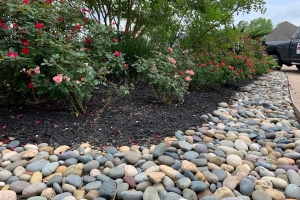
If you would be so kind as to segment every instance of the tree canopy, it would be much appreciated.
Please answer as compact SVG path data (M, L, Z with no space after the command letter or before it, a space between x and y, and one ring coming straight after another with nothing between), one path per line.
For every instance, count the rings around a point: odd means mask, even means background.
M184 39L184 43L188 46L195 48L203 45L203 41L215 35L214 31L218 31L221 27L225 27L233 24L233 15L236 13L248 13L252 10L265 12L264 0L166 0L85 0L87 7L92 10L92 16L100 22L109 26L114 25L117 31L130 31L138 37L146 37L156 43L162 43L172 45L175 41Z

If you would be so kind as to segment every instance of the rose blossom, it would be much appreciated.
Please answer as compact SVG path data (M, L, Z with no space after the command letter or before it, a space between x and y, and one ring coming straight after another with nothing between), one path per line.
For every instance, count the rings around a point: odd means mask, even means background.
M169 58L169 62L173 63L171 64L176 64L176 60L173 58Z
M62 77L68 82L70 81L70 78L67 76Z
M18 52L12 52L8 51L7 56L11 58L16 58L18 56Z
M40 74L40 67L38 66L37 65L34 69L35 74Z
M115 57L120 57L121 56L121 52L117 51L114 52Z
M62 74L58 74L58 75L53 77L54 82L56 82L58 84L62 82L62 77L63 79Z
M188 81L192 81L192 79L188 76L186 76L185 80Z
M36 23L35 27L38 29L43 29L44 27L45 26L41 23Z
M193 75L195 74L193 70L186 70L186 74Z
M29 49L27 48L22 48L22 52L27 55L30 53Z

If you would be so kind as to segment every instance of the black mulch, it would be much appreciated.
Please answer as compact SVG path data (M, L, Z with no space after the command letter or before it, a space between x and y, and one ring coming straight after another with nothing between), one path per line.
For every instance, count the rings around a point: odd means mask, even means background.
M200 91L191 91L186 95L184 103L174 106L170 106L150 100L151 90L144 85L135 85L135 89L130 91L132 96L119 98L106 107L99 116L98 111L103 109L103 94L96 91L92 99L88 104L88 110L85 115L77 116L71 114L67 102L59 101L51 101L38 104L0 105L0 142L6 139L16 139L23 143L35 143L39 144L45 142L55 146L60 145L68 145L74 147L78 146L81 142L88 142L96 148L101 148L108 145L118 146L136 144L141 145L158 144L164 137L173 136L175 131L180 130L184 131L187 129L201 127L204 122L200 117L202 114L210 113L217 108L219 102L225 102L229 103L232 96L239 91L240 87L253 82L253 80L247 80L242 82L236 82L225 85L217 89L212 89Z

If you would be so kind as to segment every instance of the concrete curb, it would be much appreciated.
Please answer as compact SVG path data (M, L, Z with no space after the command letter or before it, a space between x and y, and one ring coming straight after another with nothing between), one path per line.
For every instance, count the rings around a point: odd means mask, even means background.
M288 84L289 82L288 87L289 91L292 104L292 106L294 110L295 115L298 121L299 123L300 121L300 111L299 107L295 104L295 102L293 98L294 98L292 93L291 90L291 83L289 77L289 73L287 73Z

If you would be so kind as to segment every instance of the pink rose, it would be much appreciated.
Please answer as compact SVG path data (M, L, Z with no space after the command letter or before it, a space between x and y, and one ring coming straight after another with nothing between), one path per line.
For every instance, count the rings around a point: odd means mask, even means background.
M58 74L58 75L53 77L54 82L58 83L57 84L61 83L63 78L62 74Z
M171 64L176 64L176 60L173 58L169 58L169 62L173 63Z
M37 65L34 69L35 74L40 74L40 67L38 66Z
M192 81L192 79L188 76L186 76L185 80L188 81Z
M186 74L193 75L195 74L193 70L186 70Z
M121 56L121 52L117 51L114 52L115 57L120 57Z

